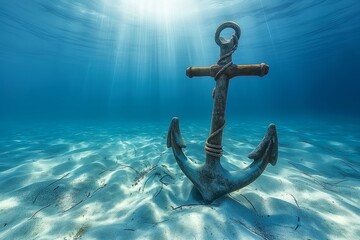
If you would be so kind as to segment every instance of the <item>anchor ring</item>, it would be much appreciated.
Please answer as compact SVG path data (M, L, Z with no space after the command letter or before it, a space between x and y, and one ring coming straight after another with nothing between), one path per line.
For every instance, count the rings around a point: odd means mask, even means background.
M222 24L217 28L215 35L215 41L217 44L217 45L221 47L223 45L227 44L232 40L234 39L234 34L239 40L241 33L240 26L234 22L230 21ZM235 32L232 37L231 39L226 39L220 36L220 33L227 28L232 28Z

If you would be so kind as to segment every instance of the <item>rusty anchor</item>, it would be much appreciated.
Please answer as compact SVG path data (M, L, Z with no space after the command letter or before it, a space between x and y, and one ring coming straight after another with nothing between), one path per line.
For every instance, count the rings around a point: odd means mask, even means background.
M206 160L204 164L196 164L185 155L182 150L186 145L181 134L179 126L179 120L176 116L172 120L168 131L167 142L167 147L172 149L176 160L179 166L184 173L191 181L198 190L206 203L210 203L216 199L224 195L242 188L251 183L259 177L265 169L268 163L275 165L277 161L278 153L278 141L276 128L274 124L270 124L264 137L260 143L247 157L254 161L246 168L231 172L222 167L220 160L222 153L222 135L225 124L225 113L227 94L229 81L232 77L239 76L258 76L262 77L268 73L269 66L263 63L259 64L243 65L236 65L232 63L232 54L237 48L241 31L239 25L233 22L225 22L217 28L215 35L215 41L220 48L220 58L216 65L205 67L190 67L186 70L186 74L189 78L196 76L211 76L215 78L216 86L213 92L214 103L213 108L210 134L205 143ZM219 35L226 28L232 28L235 32L230 39L225 39Z

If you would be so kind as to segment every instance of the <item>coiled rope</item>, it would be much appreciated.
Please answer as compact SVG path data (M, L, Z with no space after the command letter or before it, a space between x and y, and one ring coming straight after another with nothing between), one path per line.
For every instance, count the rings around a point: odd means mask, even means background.
M213 138L217 135L220 134L225 127L225 122L224 120L224 124L218 129L212 133L210 135L207 139L205 145L205 153L211 156L220 158L223 154L222 145L211 144L210 145L209 140ZM217 63L217 64L221 66L221 62L226 58L230 56L234 53L238 46L238 37L234 34L232 35L233 43L233 47L231 51L227 53L220 57ZM219 71L215 76L215 80L217 81L218 79L226 70L228 68L233 64L232 59L231 61L224 65L222 67Z
M232 50L229 52L220 57L217 63L220 67L222 65L221 62L226 58L232 55L236 50L238 46L238 38L235 33L232 35L233 43L234 44ZM231 61L224 65L215 76L215 80L217 80L226 70L228 68L233 64L232 59Z
M206 154L210 155L214 157L221 157L223 152L222 147L222 145L218 145L212 144L209 143L209 139L213 138L214 137L222 131L225 127L225 121L224 123L221 127L211 134L210 135L207 139L205 145L205 150Z

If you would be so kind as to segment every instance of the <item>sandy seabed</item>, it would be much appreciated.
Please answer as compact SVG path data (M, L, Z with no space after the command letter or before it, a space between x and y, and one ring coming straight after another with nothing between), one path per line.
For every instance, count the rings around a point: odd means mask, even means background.
M213 239L357 239L360 235L360 125L352 122L302 121L278 121L277 125L279 138L279 158L276 167L269 165L263 174L251 185L218 199L209 205L203 205L200 196L178 167L171 150L166 148L166 139L168 123L146 122L130 122L126 124L102 123L91 124L66 122L53 124L32 124L28 125L2 124L0 138L0 239ZM222 164L227 170L239 170L252 162L245 157L257 146L266 130L268 123L259 121L233 121L228 123L224 133L224 154ZM204 142L209 132L209 122L181 122L180 126L187 145L185 152L189 158L199 163L205 159Z

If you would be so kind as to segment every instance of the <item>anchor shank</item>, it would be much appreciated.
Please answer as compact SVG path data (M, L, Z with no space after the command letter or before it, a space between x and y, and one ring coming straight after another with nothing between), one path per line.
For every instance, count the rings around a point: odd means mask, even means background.
M212 145L222 147L222 139L223 129L225 125L225 115L227 95L228 91L229 79L226 74L221 74L216 81L216 85L214 95L214 100L212 116L210 134L209 138L207 140L208 143ZM232 51L234 45L234 41L228 41L228 42L220 46L220 57L225 55ZM211 165L215 164L219 164L220 156L215 156L206 152L206 163ZM231 54L218 63L222 66L232 62L232 58Z
M216 80L216 85L214 98L214 102L212 116L211 124L210 135L223 127L225 123L225 115L227 95L228 90L229 80L226 75L221 75L217 81ZM220 130L217 134L212 137L208 137L208 143L213 145L222 146L222 138L223 130ZM217 157L207 154L206 155L206 160L209 164L213 164L214 159L219 161L220 157Z

